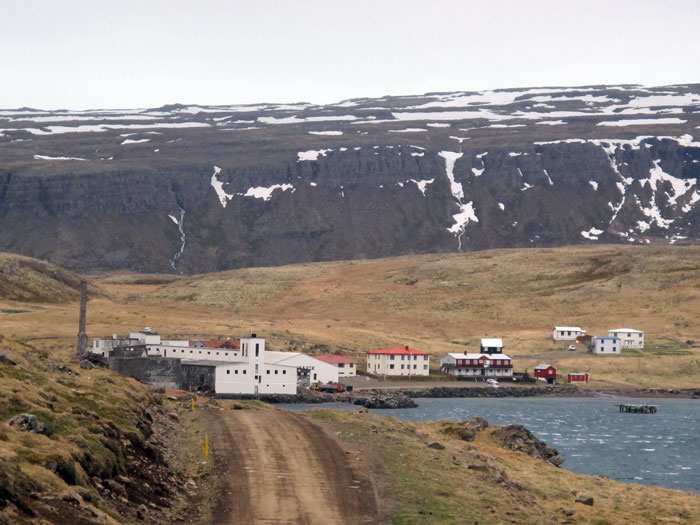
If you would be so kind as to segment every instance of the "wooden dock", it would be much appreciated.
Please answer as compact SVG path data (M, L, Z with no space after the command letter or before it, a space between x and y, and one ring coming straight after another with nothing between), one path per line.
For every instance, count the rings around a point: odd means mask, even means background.
M653 414L657 412L658 406L656 405L651 405L643 404L645 405L629 404L619 404L618 406L620 412L629 413L634 413Z

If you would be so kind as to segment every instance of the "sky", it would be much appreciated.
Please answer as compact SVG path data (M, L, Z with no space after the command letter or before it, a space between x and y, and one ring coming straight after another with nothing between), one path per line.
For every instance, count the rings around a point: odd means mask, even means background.
M268 102L334 103L349 98L520 87L634 83L649 86L700 82L700 3L696 0L496 0L480 1L458 0L190 0L0 0L0 108L32 107L46 109L131 108L154 107L174 103L211 105Z

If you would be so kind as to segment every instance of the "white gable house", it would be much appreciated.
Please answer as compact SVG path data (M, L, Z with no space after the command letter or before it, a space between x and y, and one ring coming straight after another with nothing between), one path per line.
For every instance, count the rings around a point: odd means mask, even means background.
M622 347L620 338L613 336L596 336L592 338L589 348L590 352L597 355L621 355Z
M552 337L554 341L572 341L577 339L578 337L586 334L586 331L578 327L555 326L553 330Z
M644 333L645 332L629 328L619 328L621 329L609 330L608 332L608 336L617 337L621 340L621 344L622 348L640 349L644 349Z
M503 353L503 344L502 339L498 338L481 338L481 344L480 349L482 354L488 354Z

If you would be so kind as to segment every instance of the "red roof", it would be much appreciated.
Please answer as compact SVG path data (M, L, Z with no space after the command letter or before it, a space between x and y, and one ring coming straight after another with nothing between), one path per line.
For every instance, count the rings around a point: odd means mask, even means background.
M356 363L356 361L340 355L317 355L319 356L314 356L315 358L330 364L345 363Z
M428 353L413 349L409 348L395 348L393 349L382 349L370 351L369 350L368 354L377 354L400 355L429 355Z

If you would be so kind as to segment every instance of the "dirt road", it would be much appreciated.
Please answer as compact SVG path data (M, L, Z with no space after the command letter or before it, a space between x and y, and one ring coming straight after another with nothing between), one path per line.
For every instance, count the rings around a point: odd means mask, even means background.
M374 490L369 478L358 464L357 456L345 453L337 441L303 415L276 410L250 410L213 411L209 423L210 439L218 492L214 501L213 523L217 525L230 524L350 524L377 523L377 508Z

